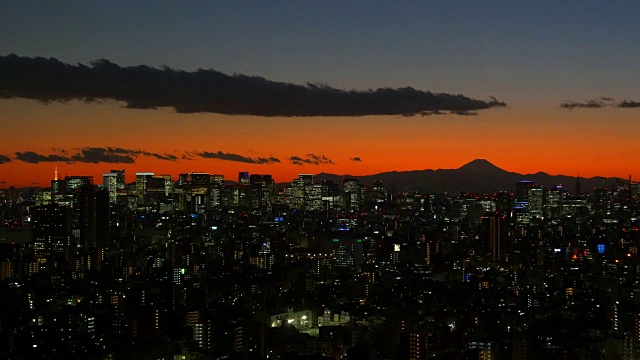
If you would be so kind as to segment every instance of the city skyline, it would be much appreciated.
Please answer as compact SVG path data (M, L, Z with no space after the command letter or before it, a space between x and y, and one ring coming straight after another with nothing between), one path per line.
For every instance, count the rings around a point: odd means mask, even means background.
M507 170L526 174L540 171L575 176L640 177L636 164L640 158L634 134L639 131L635 64L640 56L632 2L577 4L437 4L409 3L401 6L352 4L225 4L117 3L107 6L69 4L8 3L0 9L3 30L21 28L14 36L1 39L2 55L54 58L71 65L105 59L125 68L139 65L190 72L208 68L228 74L238 73L293 84L326 84L338 90L360 90L411 87L420 91L458 95L489 102L493 96L507 107L498 107L445 115L289 116L226 115L213 112L185 113L163 106L156 110L125 108L126 102L104 99L94 102L75 100L43 104L9 92L10 99L0 99L0 112L5 136L0 144L0 186L47 186L55 165L64 173L100 176L106 168L142 169L175 175L195 170L232 176L242 169L254 173L270 172L278 182L289 181L299 173L322 173L367 175L390 171L455 168L482 157ZM125 152L109 152L104 149L119 149Z
M421 360L640 359L640 95L638 1L351 1L345 2L116 0L105 2L10 0L0 5L0 158L0 359L186 360L397 359Z

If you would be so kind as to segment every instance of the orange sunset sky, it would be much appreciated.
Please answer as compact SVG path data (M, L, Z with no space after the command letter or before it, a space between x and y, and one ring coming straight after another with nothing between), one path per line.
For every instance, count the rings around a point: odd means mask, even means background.
M503 169L524 174L539 172L587 177L600 176L640 179L640 81L639 2L397 2L385 1L313 2L244 1L236 2L109 1L104 3L74 2L62 4L29 0L0 5L0 63L0 187L49 186L56 166L60 175L93 175L97 184L110 169L125 169L129 183L138 171L176 176L180 173L204 171L236 181L239 170L273 175L277 182L289 182L300 173L368 175L389 171L456 168L481 157ZM22 74L24 81L6 80L14 71L5 63L12 53L24 59L53 58L68 65L89 68L94 60L106 59L124 68L145 65L150 68L195 73L204 68L228 74L239 73L291 84L322 83L341 90L395 89L406 87L487 101L493 97L507 105L472 111L478 115L270 117L220 114L213 112L184 114L166 106L155 110L128 109L113 96L94 104L76 100L45 103L34 100L44 96L37 75ZM18 153L32 152L42 155L70 155L91 147L136 150L135 163L29 162L19 159ZM278 158L280 163L258 164L200 157L192 154L218 151L251 159ZM294 165L290 157L308 158L311 154L325 157L334 163ZM46 95L70 87L68 83L52 81ZM139 152L176 155L177 161L161 160ZM92 94L59 95L56 99L93 97Z
M230 116L215 114L177 114L171 110L127 110L115 102L88 104L77 101L45 105L29 100L0 100L0 116L3 120L3 133L0 154L29 151L50 155L56 149L72 150L85 147L118 147L173 154L179 157L185 152L200 151L224 151L250 157L272 156L281 159L281 164L251 164L215 159L207 159L167 161L139 155L134 164L40 163L36 164L14 161L1 165L0 179L7 186L48 186L57 164L60 175L92 175L101 184L101 175L109 170L122 168L127 171L127 181L133 181L135 172L150 171L159 174L171 174L175 179L179 173L197 171L224 174L227 179L236 179L238 172L271 173L278 182L290 181L300 173L372 174L394 170L456 168L476 158L485 158L504 169L525 174L542 171L554 174L578 175L588 177L599 175L640 178L637 168L639 157L637 136L640 126L632 109L604 109L599 111L551 109L545 111L511 107L481 111L477 116L443 115L403 117L399 116L329 117L325 118L268 118L253 116ZM294 166L287 159L294 155L303 157L309 153L324 155L336 164ZM361 157L361 162L350 161L351 157Z

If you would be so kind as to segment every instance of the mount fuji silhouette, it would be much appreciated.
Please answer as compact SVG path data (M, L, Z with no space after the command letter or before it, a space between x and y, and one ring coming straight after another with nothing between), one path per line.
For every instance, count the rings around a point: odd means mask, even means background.
M456 169L418 170L399 172L395 171L363 176L341 175L322 173L314 176L315 180L330 180L339 183L343 178L354 177L359 178L361 183L370 185L375 181L381 181L388 187L394 187L397 191L418 189L425 193L457 192L466 191L484 193L491 193L499 191L515 191L516 182L520 180L531 180L537 185L543 185L547 187L561 185L567 190L573 192L576 184L576 177L563 175L552 175L542 172L538 172L534 174L521 174L504 170L484 159L476 159ZM580 177L581 187L585 190L615 183L619 179L599 177L585 178Z

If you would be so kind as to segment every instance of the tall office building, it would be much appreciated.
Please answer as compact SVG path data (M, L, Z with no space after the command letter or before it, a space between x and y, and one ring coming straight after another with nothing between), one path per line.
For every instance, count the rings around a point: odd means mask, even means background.
M294 179L291 184L291 186L286 189L286 199L289 205L294 207L301 208L306 206L305 197L305 193L306 187L313 186L313 174L299 174L298 178Z
M144 196L146 192L147 184L150 178L154 177L154 173L150 172L138 172L140 173L136 173L136 186L135 191L138 198L141 202L144 202Z
M486 213L481 219L482 229L481 227L482 240L488 260L496 264L503 264L509 261L510 250L507 241L507 230L504 216L503 216L498 213Z
M543 211L545 195L545 190L543 186L532 186L528 192L528 202L527 209L531 217L540 217L543 215Z
M275 183L271 175L251 174L250 177L251 197L252 207L257 209L269 206L272 194L275 188Z
M320 211L324 210L324 204L322 198L322 184L312 184L310 185L306 185L304 189L304 195L305 209L309 211Z
M544 206L543 204L545 216L559 217L563 215L563 211L564 191L562 185L559 185L546 190L545 195Z
M342 187L343 205L346 210L358 210L362 204L362 184L359 183L359 179L355 178L346 178L342 180Z
M516 202L527 203L528 203L529 199L529 189L533 187L534 186L534 182L529 180L521 180L516 183Z
M125 179L125 171L124 169L120 170L115 170L114 169L110 170L110 173L115 174L116 174L116 179L117 189L120 190L124 190L126 186Z
M313 185L313 174L299 174L298 179L302 181L305 185Z
M52 204L31 208L32 220L32 240L31 244L34 257L40 261L46 261L46 259L63 259L70 261L73 237L72 234L72 209L69 207Z
M209 200L210 208L215 208L221 205L222 201L222 189L224 185L224 176L222 175L216 174L211 176L209 188Z
M363 248L362 239L358 239L349 237L343 237L339 238L332 239L332 248L331 252L333 260L333 267L343 267L355 270L362 265L363 259Z
M197 172L193 172L189 174L189 186L191 198L191 211L202 213L206 211L209 205L209 200L211 179L211 175L208 173Z
M118 186L118 173L107 173L103 175L103 189L109 193L109 199L111 203L116 203L117 194Z
M72 194L76 191L84 188L93 186L94 182L92 176L65 176L65 194Z
M98 247L107 247L110 240L110 216L109 193L104 190L96 190L94 186L88 186L76 192L75 196L77 205L76 210L76 220L73 229L79 231L79 236L80 246L86 251Z

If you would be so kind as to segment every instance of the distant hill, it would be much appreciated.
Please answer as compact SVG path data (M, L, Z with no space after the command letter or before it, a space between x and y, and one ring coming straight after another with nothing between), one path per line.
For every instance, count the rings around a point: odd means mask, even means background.
M515 183L520 180L532 180L535 184L549 187L562 184L566 190L573 192L576 184L576 177L563 175L552 175L542 172L531 174L521 174L504 170L484 159L476 159L456 169L420 170L396 172L398 171L387 172L371 175L358 176L321 173L314 176L314 181L325 180L331 180L339 183L343 178L352 177L358 177L361 183L370 185L375 181L381 181L388 187L394 187L399 191L403 189L419 189L426 193L440 193L446 191L454 192L465 191L488 193L499 191L515 191ZM580 181L583 191L602 186L603 181L609 186L619 179L602 177L584 178L580 177Z

